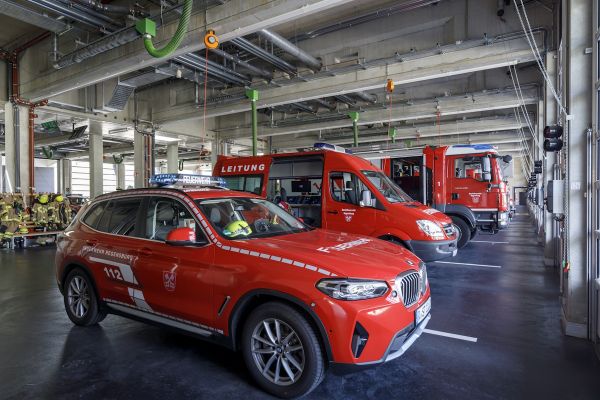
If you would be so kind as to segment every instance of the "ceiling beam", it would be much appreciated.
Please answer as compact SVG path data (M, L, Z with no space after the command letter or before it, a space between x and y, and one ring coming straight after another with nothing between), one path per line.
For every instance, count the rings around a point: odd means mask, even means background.
M420 139L430 137L448 136L473 133L489 132L512 131L527 127L526 122L522 120L518 121L515 117L509 118L484 118L460 120L452 122L443 122L439 125L435 124L401 127L396 128L397 135L396 140L399 141L407 139ZM272 149L289 149L307 147L311 146L317 141L324 141L328 143L339 145L348 145L353 143L353 138L350 131L341 138L320 138L317 136L311 136L299 138L289 138L285 140L273 140L272 145ZM359 143L363 143L384 142L391 141L386 132L381 133L381 128L369 130L359 132ZM377 132L378 134L369 134L369 132Z
M384 63L367 64L358 69L337 73L333 70L319 73L310 78L305 77L306 81L296 80L278 87L257 87L260 92L257 108L261 109L275 106L367 90L383 89L387 79L393 80L396 85L400 85L465 74L480 71L494 69L531 61L534 59L525 39L516 39L506 43L501 43L490 45L475 45L465 48L466 45L446 46L448 52L406 60L398 59ZM153 111L154 120L161 123L184 119L202 119L203 115L192 103ZM206 108L206 117L214 117L245 112L249 110L249 103L243 100Z
M461 115L465 114L489 111L494 111L517 108L521 104L520 97L512 90L503 92L491 91L416 101L409 105L405 103L393 104L390 112L388 108L371 109L360 112L358 123L359 126L371 125L379 123L416 120L430 118ZM258 137L270 137L320 131L330 129L348 128L353 126L352 120L343 113L338 120L327 120L281 127L259 126ZM229 129L225 127L218 130L221 138L228 138L251 137L251 127L233 128ZM537 89L523 90L523 101L525 105L537 104L538 100ZM323 115L331 115L329 112Z
M218 35L222 43L238 37L250 34L261 29L288 22L298 18L321 12L332 7L348 4L347 0L247 0L243 1L232 1L204 10L196 10L191 17L187 33L180 46L168 57L172 58L204 49L202 38L208 28L213 29ZM70 67L36 75L29 81L21 83L21 92L24 97L35 101L55 96L69 91L87 86L139 69L163 63L164 59L151 57L142 44L140 39L108 51L97 57L90 58ZM160 49L170 40L177 28L180 21L176 20L166 24L157 31L157 35L154 39L154 45Z

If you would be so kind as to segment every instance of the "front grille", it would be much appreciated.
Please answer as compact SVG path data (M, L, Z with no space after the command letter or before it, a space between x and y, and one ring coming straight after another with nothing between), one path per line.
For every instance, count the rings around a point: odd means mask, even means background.
M453 236L455 232L452 224L447 224L443 225L444 232L445 232L447 236Z
M405 307L409 307L415 304L419 300L421 292L421 278L419 272L409 272L409 273L399 276L396 281L396 284L400 291L402 296L403 303Z

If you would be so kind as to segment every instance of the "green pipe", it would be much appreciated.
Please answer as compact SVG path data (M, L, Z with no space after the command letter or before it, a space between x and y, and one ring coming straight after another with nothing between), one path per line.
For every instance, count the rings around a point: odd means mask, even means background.
M258 130L257 115L257 108L256 103L258 99L258 91L256 90L248 89L246 92L246 96L250 99L251 103L252 121L252 146L253 156L257 155L258 140L257 139Z
M353 142L353 146L356 147L358 146L358 127L357 123L359 119L359 113L357 112L352 112L348 113L348 115L351 119L353 123L353 138L354 136Z
M193 0L185 0L184 2L183 9L176 32L167 45L166 45L161 49L156 49L152 42L152 37L156 36L156 23L152 20L147 18L139 20L136 24L136 30L143 35L145 48L152 57L159 58L166 57L177 49L181 43L187 31L188 26L192 11Z

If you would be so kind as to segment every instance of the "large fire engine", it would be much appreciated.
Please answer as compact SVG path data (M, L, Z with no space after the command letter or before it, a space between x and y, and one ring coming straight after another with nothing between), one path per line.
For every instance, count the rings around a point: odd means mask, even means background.
M503 165L511 162L512 156L500 156L493 146L481 144L479 145L457 145L437 147L429 146L425 147L421 155L391 158L382 160L382 169L405 191L414 198L446 214L451 218L459 233L458 248L463 247L475 236L478 230L494 233L507 226L509 219L509 195L507 185L503 177Z

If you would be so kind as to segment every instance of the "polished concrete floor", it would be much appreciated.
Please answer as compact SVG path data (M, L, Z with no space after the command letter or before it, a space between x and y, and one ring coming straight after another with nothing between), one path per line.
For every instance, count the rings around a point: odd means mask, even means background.
M404 357L371 370L344 376L329 375L309 399L600 399L600 365L589 342L562 336L560 332L557 273L542 266L542 248L537 246L527 216L518 216L509 229L494 236L480 235L451 262L488 265L484 266L432 263L429 268L433 297L432 319L429 327L433 332L423 335ZM81 328L73 326L67 318L53 275L53 248L40 248L15 251L0 250L0 399L7 399L192 399L261 399L269 397L254 386L246 372L240 355L186 336L111 315L99 327ZM458 338L435 335L435 331L462 336Z

